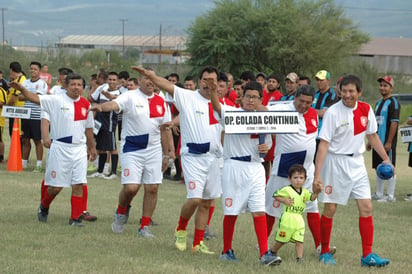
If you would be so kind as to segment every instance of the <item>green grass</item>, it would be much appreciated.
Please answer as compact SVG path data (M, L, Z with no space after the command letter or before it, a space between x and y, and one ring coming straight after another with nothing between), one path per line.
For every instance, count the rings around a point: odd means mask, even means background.
M338 248L336 258L338 265L334 267L326 267L320 264L314 254L314 244L308 228L306 232L305 253L305 264L295 265L294 245L290 244L282 248L279 254L283 259L283 263L278 267L266 268L259 264L252 219L249 213L239 216L235 231L233 247L240 262L235 264L219 262L218 255L192 255L190 251L182 252L175 250L173 235L181 207L186 195L184 186L165 180L159 191L158 205L153 218L160 226L151 227L156 239L141 239L136 236L141 210L142 193L138 194L134 199L129 222L126 226L124 234L118 235L111 232L111 224L121 186L119 180L111 181L96 179L89 179L89 211L98 216L98 220L82 228L70 227L68 221L70 214L70 190L65 188L51 205L48 224L37 222L36 210L39 205L41 174L33 174L30 170L19 173L7 173L5 165L0 165L0 229L1 233L0 266L0 273L196 273L361 273L409 273L412 266L410 259L410 236L412 232L412 203L402 201L405 195L412 192L411 178L412 169L407 167L407 159L406 145L400 143L398 147L397 183L396 194L398 201L394 203L374 203L374 222L375 228L374 251L391 259L391 263L388 267L380 269L360 268L361 246L358 225L357 209L354 201L350 201L348 206L338 208L334 222L331 243ZM215 212L210 228L219 235L206 243L211 249L218 253L222 250L222 214L221 201L217 199ZM193 219L188 226L188 245L193 240ZM374 173L369 169L373 192L375 188ZM370 153L365 153L368 169L371 165ZM274 241L272 232L270 243Z

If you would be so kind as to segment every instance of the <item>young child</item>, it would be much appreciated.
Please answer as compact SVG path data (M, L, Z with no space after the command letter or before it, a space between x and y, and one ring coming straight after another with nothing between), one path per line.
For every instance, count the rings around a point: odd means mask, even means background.
M279 222L279 226L276 235L276 241L272 249L272 254L277 254L277 252L285 243L292 242L296 242L296 259L297 263L303 262L303 245L305 229L305 223L302 215L305 210L307 201L314 201L322 190L322 186L318 184L313 184L313 194L307 189L303 187L307 177L305 168L299 164L295 164L288 169L288 178L291 184L291 185L278 189L272 196L279 202L284 204L282 215Z

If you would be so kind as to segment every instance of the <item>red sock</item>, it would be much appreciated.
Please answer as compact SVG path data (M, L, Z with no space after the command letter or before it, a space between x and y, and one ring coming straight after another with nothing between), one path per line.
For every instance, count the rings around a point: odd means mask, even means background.
M321 254L327 253L331 251L330 250L329 246L332 228L333 220L333 218L329 218L322 214L320 221L321 241Z
M275 217L274 217L270 215L266 214L266 218L267 230L267 236L269 237L273 228L273 226L275 222Z
M50 205L56 196L50 196L47 190L47 188L45 192L44 190L44 197L42 201L41 200L41 205L42 203L43 208L49 208L50 206Z
M266 217L264 216L258 216L253 218L255 231L257 237L259 248L260 253L260 257L265 254L268 250L268 243L267 230Z
M71 196L71 220L76 219L78 219L83 212L82 207L82 203L83 197L81 196Z
M44 198L45 191L47 191L47 186L45 186L45 181L43 178L41 185L41 202Z
M123 207L119 204L118 203L117 214L125 215L127 210L127 206Z
M141 228L140 226L141 230L144 226L148 226L150 225L151 217L143 216L142 215L141 224Z
M318 213L307 213L307 217L308 225L310 229L314 240L315 246L316 249L321 243L320 223L320 214Z
M87 184L83 184L83 191L82 208L83 212L87 211L87 207L88 195L88 189Z
M232 244L235 225L237 219L237 215L225 215L223 221L223 245L224 243L223 249L223 253L225 253L229 250L232 249Z
M185 219L181 216L180 216L177 229L176 229L177 231L182 230L186 230L188 223L190 219L189 217L189 219Z
M203 239L204 235L204 230L195 229L195 233L193 242L193 246L199 245L200 243Z
M207 223L209 227L211 219L213 215L215 208L215 206L210 206L209 211L208 223Z
M369 217L359 217L359 228L362 244L363 257L365 257L371 253L372 251L373 237L374 231L373 220L372 216L367 216Z

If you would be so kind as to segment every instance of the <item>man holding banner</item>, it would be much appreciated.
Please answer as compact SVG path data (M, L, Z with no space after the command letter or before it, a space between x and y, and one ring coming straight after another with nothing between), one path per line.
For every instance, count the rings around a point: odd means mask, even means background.
M255 134L231 134L225 132L223 153L224 159L224 163L222 171L222 204L224 212L223 229L223 239L224 247L219 259L226 261L238 261L232 248L232 243L235 225L238 215L247 210L252 213L255 231L259 245L260 257L260 262L264 265L275 265L281 263L281 258L271 253L268 247L268 240L266 227L265 208L265 172L262 162L261 154L266 154L271 146L272 142L270 134L266 135L262 143L259 142L259 135ZM215 117L223 124L232 121L231 117L226 116L228 111L232 112L239 113L239 116L234 117L233 121L244 121L243 125L249 122L246 121L265 121L257 117L253 119L242 118L242 114L246 112L256 111L262 100L262 85L255 81L251 81L246 84L244 88L244 95L242 98L242 108L236 108L229 105L220 105L216 90L211 84L210 92L213 109L218 113Z

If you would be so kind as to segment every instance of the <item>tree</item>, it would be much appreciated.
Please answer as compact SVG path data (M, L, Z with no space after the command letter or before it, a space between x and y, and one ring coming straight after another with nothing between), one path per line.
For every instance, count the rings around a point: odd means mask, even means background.
M360 46L369 40L368 36L360 31L357 26L353 24L351 20L345 17L343 8L335 5L333 0L321 0L317 1L309 0L216 0L214 9L199 17L195 21L188 29L188 50L191 55L190 63L196 70L206 65L214 65L223 70L238 75L245 70L263 71L268 73L275 72L285 75L292 71L302 74L307 73L311 75L320 69L332 70L343 60L359 50Z

